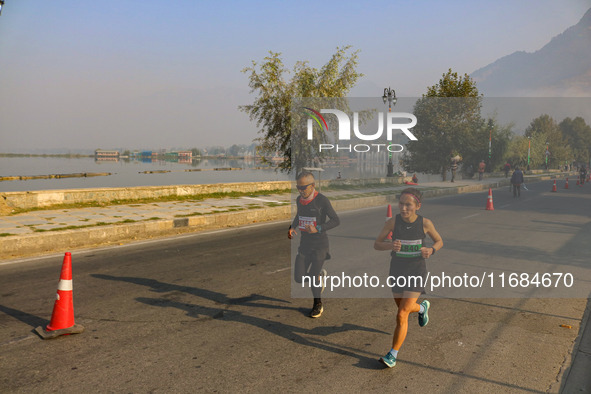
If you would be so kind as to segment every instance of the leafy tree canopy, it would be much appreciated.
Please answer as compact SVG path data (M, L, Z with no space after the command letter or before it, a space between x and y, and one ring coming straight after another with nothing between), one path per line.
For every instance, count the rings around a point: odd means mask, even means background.
M584 119L580 117L577 117L573 119L567 117L558 125L562 133L563 137L568 143L572 150L574 160L580 163L588 163L591 158L591 126L587 125Z
M300 61L295 64L290 79L289 73L281 58L281 53L270 52L260 65L253 61L251 66L241 70L249 76L249 86L256 97L253 103L249 105L239 106L239 110L249 114L251 120L256 122L261 137L257 138L259 152L263 155L278 155L284 159L278 164L266 161L277 169L284 172L291 172L293 164L301 167L302 163L292 163L291 139L292 133L292 106L294 98L307 97L317 98L324 97L338 98L344 97L363 75L356 70L358 62L358 51L349 52L350 45L337 49L328 62L319 69L310 66L307 61ZM302 157L303 162L311 159Z
M503 159L511 133L509 129L499 127L493 119L484 120L481 116L482 97L479 93L475 83L467 74L461 76L449 69L435 86L428 87L427 92L416 103L413 112L417 119L417 124L412 130L418 140L409 142L406 146L407 150L402 162L407 171L442 175L444 181L451 163L451 158L459 155L462 159L464 173L471 173L482 159L487 161L489 170L500 165ZM489 141L492 142L489 156Z

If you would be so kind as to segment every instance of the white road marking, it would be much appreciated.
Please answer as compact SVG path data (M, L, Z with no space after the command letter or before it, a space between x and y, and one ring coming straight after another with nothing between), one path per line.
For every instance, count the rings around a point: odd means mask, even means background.
M290 266L288 267L287 267L273 271L265 272L265 274L270 274L268 275L280 272L291 269L291 266Z

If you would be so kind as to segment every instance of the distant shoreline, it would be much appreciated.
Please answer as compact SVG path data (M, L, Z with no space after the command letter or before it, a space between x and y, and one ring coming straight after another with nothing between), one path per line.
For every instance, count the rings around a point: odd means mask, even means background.
M95 154L45 154L23 153L0 153L0 157L16 158L31 157L54 158L95 158ZM213 155L211 156L207 155L205 156L196 156L192 157L193 160L197 160L206 159L210 160L214 159L219 160L260 160L260 157L230 156L219 156ZM156 156L151 158L158 160L166 160L166 156ZM132 158L119 156L119 160L131 160ZM137 157L134 159L141 159L141 157Z
M94 155L80 154L40 154L18 153L0 153L0 157L50 157L73 158L83 158L94 157Z

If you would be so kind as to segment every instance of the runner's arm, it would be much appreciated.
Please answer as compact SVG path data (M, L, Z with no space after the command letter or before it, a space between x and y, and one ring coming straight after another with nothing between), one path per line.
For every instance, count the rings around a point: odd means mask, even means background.
M395 218L389 218L385 223L382 229L376 239L374 243L374 249L382 251L387 250L392 251L394 247L394 242L386 241L386 237L393 231L395 223Z
M423 222L424 232L431 238L434 243L432 247L436 251L440 250L443 246L443 242L441 237L435 228L433 223L431 220L424 218ZM428 248L430 251L429 255L433 254L432 248Z
M325 200L325 207L327 216L329 219L327 222L321 225L321 231L324 232L336 227L340 224L340 219L337 214L327 197Z

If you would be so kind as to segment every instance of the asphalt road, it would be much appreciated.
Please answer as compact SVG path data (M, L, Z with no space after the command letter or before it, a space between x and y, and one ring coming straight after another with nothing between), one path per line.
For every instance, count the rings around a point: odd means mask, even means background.
M485 211L486 193L475 193L427 200L420 212L434 222L446 245L429 263L430 269L503 273L544 271L577 273L571 295L538 288L498 289L495 297L480 289L462 290L456 298L433 297L429 325L419 329L414 316L396 368L386 369L376 360L389 350L395 318L394 303L384 288L343 293L326 291L325 313L319 320L306 317L312 302L290 288L290 242L286 237L287 223L274 223L78 252L72 255L76 322L86 327L85 333L43 341L31 329L49 322L63 255L0 264L0 392L264 392L372 392L395 391L422 392L558 392L577 336L591 287L588 263L591 259L588 243L591 225L589 188L576 188L550 193L549 181L530 185L519 200L512 198L507 189L494 190L495 211ZM342 225L331 232L331 260L325 265L331 273L387 269L389 256L370 248L384 221L385 208L341 213ZM553 294L562 298L546 298Z

